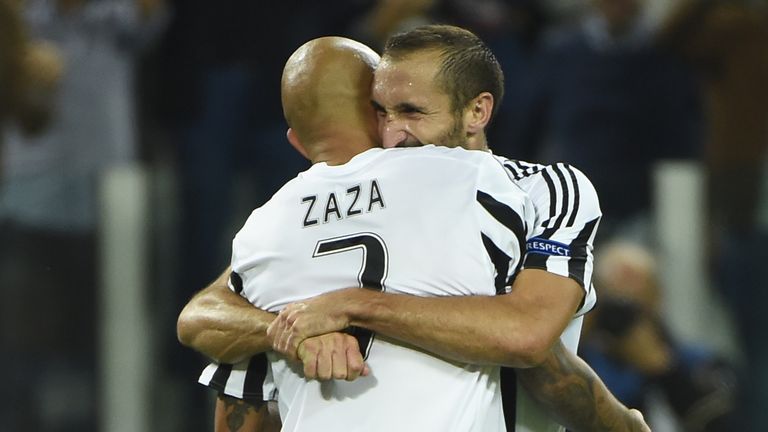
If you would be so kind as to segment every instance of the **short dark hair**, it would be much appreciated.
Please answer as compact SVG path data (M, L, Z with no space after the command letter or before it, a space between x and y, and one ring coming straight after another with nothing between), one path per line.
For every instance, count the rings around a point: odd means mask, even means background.
M438 85L450 96L453 110L459 111L467 106L470 100L483 92L489 92L494 100L493 116L497 112L502 100L504 91L504 76L498 61L493 53L481 39L469 30L449 25L425 25L392 36L387 40L383 52L383 57L390 57L394 59L401 59L415 52L434 49L441 53L442 63L437 73Z

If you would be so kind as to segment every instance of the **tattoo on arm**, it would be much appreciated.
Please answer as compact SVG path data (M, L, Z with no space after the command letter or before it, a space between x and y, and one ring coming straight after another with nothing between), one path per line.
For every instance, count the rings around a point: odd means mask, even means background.
M249 416L253 415L259 410L260 406L246 401L220 394L218 397L220 401L224 404L226 425L228 429L228 432L240 432L242 427L246 424L246 420Z
M558 343L553 348L547 360L537 367L528 369L519 369L517 375L527 392L540 403L567 428L574 431L615 431L632 430L631 422L627 416L629 411L611 394L602 381L588 365L574 354L566 350L562 344Z

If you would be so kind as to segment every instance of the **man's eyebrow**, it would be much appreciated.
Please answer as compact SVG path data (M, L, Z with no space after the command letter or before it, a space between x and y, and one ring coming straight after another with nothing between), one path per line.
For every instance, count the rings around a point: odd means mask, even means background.
M406 102L402 102L394 106L393 111L400 113L412 113L416 112L421 113L426 113L425 109L412 103ZM382 112L386 112L386 109L379 103L374 100L369 101L373 107L377 111Z
M401 113L411 113L415 112L422 113L426 113L425 109L421 107L408 102L403 102L395 105L394 110Z

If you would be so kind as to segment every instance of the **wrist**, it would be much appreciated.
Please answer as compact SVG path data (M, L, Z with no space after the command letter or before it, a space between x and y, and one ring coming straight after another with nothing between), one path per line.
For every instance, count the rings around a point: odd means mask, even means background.
M380 308L379 300L381 293L373 290L362 288L354 288L350 290L350 295L347 300L345 310L346 314L345 318L350 326L362 327L366 328L370 321L372 316L375 316L376 312Z

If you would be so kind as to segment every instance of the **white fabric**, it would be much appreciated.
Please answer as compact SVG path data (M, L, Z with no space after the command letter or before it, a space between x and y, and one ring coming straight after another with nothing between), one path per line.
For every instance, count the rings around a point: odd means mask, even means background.
M369 150L341 167L317 164L289 183L262 208L255 210L233 242L232 269L243 278L243 294L257 307L276 312L289 303L319 295L330 290L358 285L364 262L369 266L382 265L385 292L425 296L444 295L495 295L495 269L482 242L481 232L513 259L512 268L520 261L523 246L478 201L478 190L505 204L518 216L523 227L534 224L530 200L512 181L500 163L487 153L429 146L417 149ZM376 336L367 359L372 374L353 382L336 381L324 383L305 380L300 371L270 354L284 430L295 431L329 430L343 422L346 430L373 431L505 431L501 409L497 367L457 364ZM353 247L333 253L319 254L317 248L323 240L349 236L365 237L373 247ZM382 201L370 203L374 181ZM356 202L348 191L358 185L362 188ZM385 259L373 249L386 248ZM350 210L361 209L361 214L347 216ZM310 201L316 196L312 211L307 215ZM341 219L331 210L338 206Z

